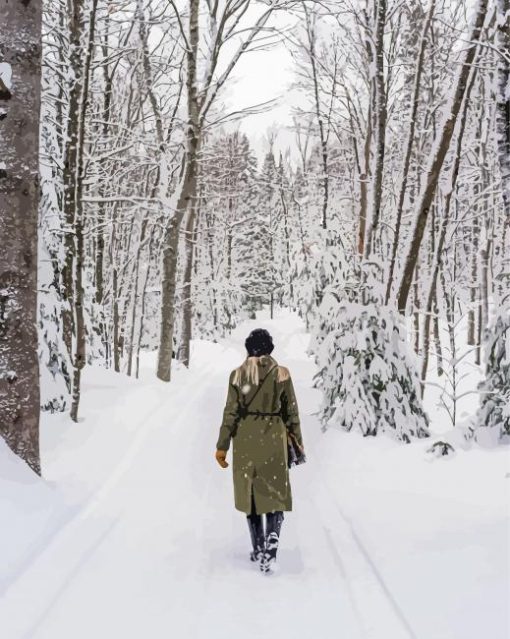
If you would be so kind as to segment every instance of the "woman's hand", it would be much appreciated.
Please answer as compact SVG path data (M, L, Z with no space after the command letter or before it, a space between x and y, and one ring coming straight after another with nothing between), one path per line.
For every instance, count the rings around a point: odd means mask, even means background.
M226 457L227 451L217 449L215 455L216 459L219 464L222 468L227 468L229 465L227 461L226 462Z

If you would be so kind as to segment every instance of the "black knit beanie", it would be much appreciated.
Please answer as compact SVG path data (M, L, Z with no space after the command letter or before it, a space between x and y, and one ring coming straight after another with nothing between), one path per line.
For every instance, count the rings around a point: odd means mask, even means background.
M270 355L274 348L274 346L272 338L268 331L264 329L254 329L245 341L245 346L249 356L255 356Z

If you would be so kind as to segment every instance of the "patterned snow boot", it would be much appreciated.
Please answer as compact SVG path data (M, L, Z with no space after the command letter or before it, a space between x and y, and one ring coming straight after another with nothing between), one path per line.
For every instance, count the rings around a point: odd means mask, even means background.
M250 560L254 562L256 561L260 561L264 550L264 535L262 515L253 514L247 515L247 518L253 549L250 555Z
M279 542L280 533L284 515L282 511L274 511L276 512L266 514L266 527L265 548L260 561L260 570L264 573L269 573L273 572L277 554Z

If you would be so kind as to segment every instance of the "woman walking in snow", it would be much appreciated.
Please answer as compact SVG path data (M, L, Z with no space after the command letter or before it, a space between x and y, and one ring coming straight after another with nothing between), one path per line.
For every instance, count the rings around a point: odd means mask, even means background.
M230 374L227 399L217 444L216 459L222 468L227 468L226 455L233 439L233 471L235 508L246 513L253 547L250 557L252 561L259 561L262 572L271 572L276 558L281 528L284 517L283 511L292 511L292 497L288 469L287 432L294 441L304 461L303 445L297 404L291 378L288 369L279 365L271 356L274 347L271 335L265 329L256 329L250 333L245 342L247 357L243 364ZM266 519L265 532L262 517L263 513Z

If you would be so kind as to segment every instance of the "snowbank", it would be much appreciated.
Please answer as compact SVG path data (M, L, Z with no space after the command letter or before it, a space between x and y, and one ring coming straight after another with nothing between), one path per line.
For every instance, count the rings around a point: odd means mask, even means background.
M504 639L509 631L508 604L510 597L510 539L508 490L510 485L508 450L457 449L453 457L434 458L425 453L432 440L400 446L385 438L367 439L357 434L330 430L314 438L316 455L321 465L320 471L336 503L371 561L385 588L398 605L418 637L440 639L472 638L487 637Z
M33 557L43 548L50 537L72 512L72 506L68 504L56 486L38 477L8 447L0 437L0 522L0 546L3 558L0 576L0 597L7 587L30 563Z

